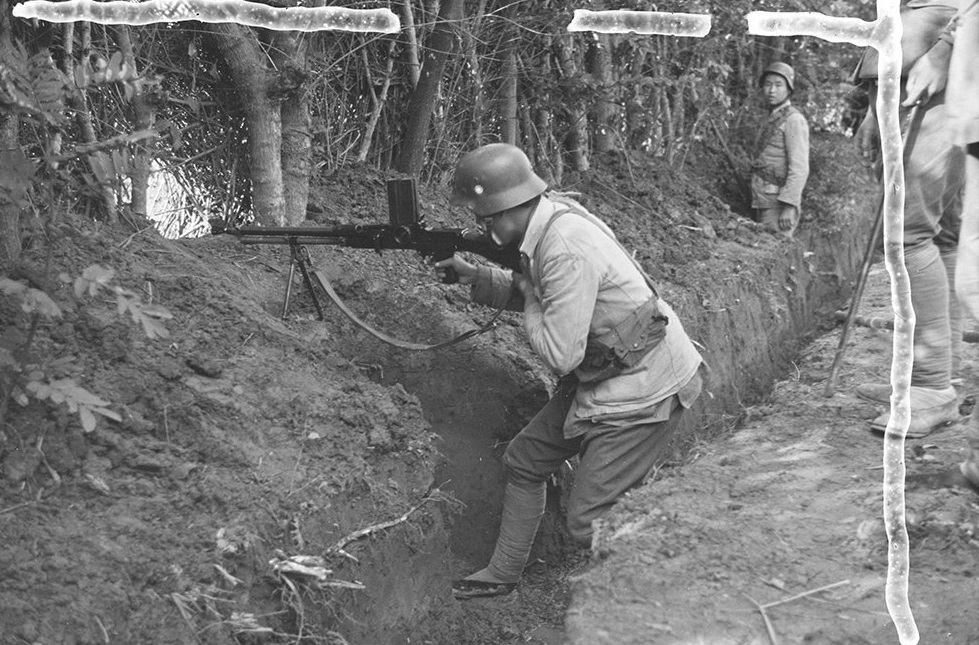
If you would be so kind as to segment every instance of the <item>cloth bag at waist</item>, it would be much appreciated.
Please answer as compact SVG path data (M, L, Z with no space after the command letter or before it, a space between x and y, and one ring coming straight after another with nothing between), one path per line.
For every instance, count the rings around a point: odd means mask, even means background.
M655 295L632 312L623 320L602 335L588 338L584 357L578 369L579 377L582 382L590 382L610 378L636 366L646 354L659 344L665 338L668 319L659 312L657 305L659 299Z

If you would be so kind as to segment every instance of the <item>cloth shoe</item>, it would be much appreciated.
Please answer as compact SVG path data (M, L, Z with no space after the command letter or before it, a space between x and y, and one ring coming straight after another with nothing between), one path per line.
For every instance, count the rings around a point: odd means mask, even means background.
M855 392L858 397L869 401L888 404L892 391L892 386L888 383L868 383L859 385L855 388Z
M455 598L460 599L466 599L480 597L490 597L506 595L512 592L517 586L517 582L509 583L501 583L464 579L452 581L452 591Z
M956 422L960 419L958 408L958 399L954 386L939 390L913 386L910 388L911 420L905 437L914 439L925 437L938 427ZM884 434L891 414L889 410L870 422L872 430Z
M546 499L546 486L545 482L523 485L508 482L504 490L504 500L500 531L493 554L488 566L452 584L453 594L458 599L504 595L513 591L529 557L537 530L544 511Z

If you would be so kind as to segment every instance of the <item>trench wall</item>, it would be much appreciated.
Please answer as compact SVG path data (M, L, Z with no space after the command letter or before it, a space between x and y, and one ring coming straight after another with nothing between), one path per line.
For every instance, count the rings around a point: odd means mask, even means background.
M691 337L701 344L708 366L705 394L687 417L680 432L681 446L734 430L745 408L766 396L775 381L792 369L792 360L815 332L833 323L833 312L845 304L856 279L873 216L874 191L863 176L848 169L861 167L849 141L814 138L811 176L804 205L804 221L792 243L769 237L750 249L731 242L717 241L718 254L698 267L699 285L661 283L662 295L675 307ZM496 340L479 340L461 352L408 354L389 350L373 342L351 342L348 354L379 366L375 380L387 384L399 383L419 399L434 430L441 436L445 462L434 476L465 505L450 516L427 527L419 542L431 545L416 552L405 551L400 537L374 544L372 563L363 562L360 579L376 581L356 602L343 608L340 628L352 645L398 643L427 639L454 620L448 582L465 564L487 560L498 528L503 483L499 459L506 441L546 402L548 382L501 348L519 341L520 329L516 324L495 333ZM561 521L554 517L544 523L535 549L561 549Z
M803 207L803 221L791 242L772 239L757 247L724 253L725 260L709 260L703 270L715 277L704 289L665 284L665 296L674 304L690 336L703 346L702 354L707 364L705 394L685 420L681 436L691 442L734 429L745 407L765 398L775 381L793 370L793 359L815 333L836 324L832 319L835 311L845 306L857 279L875 212L875 190L864 173L849 170L862 168L849 141L833 138L813 141L812 170Z

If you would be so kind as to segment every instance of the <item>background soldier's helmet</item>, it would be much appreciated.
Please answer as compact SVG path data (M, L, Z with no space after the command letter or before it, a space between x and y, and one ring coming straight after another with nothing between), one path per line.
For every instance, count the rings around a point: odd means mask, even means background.
M536 175L526 154L515 146L503 143L483 145L461 158L457 166L453 180L453 190L450 201L453 205L469 207L478 217L494 214L524 203L542 194L547 188L546 182Z
M789 65L783 62L774 62L767 66L759 78L759 85L763 82L766 75L772 73L782 76L786 81L790 92L794 91L794 83L795 73L793 68Z

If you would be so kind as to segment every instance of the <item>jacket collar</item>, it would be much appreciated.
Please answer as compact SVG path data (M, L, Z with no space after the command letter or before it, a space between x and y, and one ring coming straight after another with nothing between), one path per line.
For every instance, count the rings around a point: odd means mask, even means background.
M785 99L787 100L770 112L770 116L775 116L788 109L792 105L790 99Z
M536 208L529 219L527 228L519 248L520 252L528 258L532 258L541 239L545 230L547 223L555 213L555 204L546 195L542 195Z

